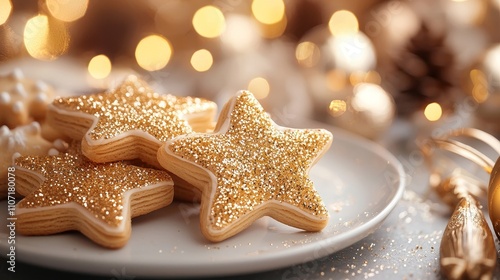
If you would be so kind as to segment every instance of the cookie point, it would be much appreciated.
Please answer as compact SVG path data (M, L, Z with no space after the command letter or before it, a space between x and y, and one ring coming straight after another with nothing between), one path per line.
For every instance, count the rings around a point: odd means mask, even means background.
M253 94L248 90L241 90L237 92L236 96L253 96Z
M64 100L66 100L62 97L56 97L52 102L52 104L60 104L64 103ZM86 95L82 96L83 97Z
M317 129L318 133L324 135L329 138L330 141L334 140L333 139L333 134L329 131L325 129L318 129L318 131Z
M139 81L139 80L138 76L131 74L132 75L128 75L125 79L125 82L135 82Z
M238 93L237 98L242 98L247 100L251 102L256 102L260 104L260 103L254 95L253 93L247 90L243 90Z

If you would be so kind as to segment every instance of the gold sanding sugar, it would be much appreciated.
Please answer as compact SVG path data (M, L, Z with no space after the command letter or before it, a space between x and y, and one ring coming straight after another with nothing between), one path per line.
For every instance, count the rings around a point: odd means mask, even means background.
M81 143L77 142L72 144L68 153L55 156L22 156L16 159L16 165L42 175L45 179L39 188L18 203L18 208L50 207L74 202L84 207L96 218L102 220L112 226L118 226L123 219L122 210L126 207L123 195L127 191L165 182L171 182L171 178L166 172L158 170L137 167L120 162L100 164L94 163L81 154L79 147Z
M155 92L143 81L132 75L114 91L90 95L56 99L53 103L56 107L89 114L98 118L98 122L90 133L91 140L109 139L126 132L137 130L147 132L155 138L163 142L176 136L192 132L187 120L182 116L192 114L201 113L215 109L215 103L201 98L185 97L178 97L170 95L161 95Z
M237 98L230 116L230 127L227 132L202 135L192 135L174 140L169 147L175 154L206 168L212 172L217 179L217 186L210 211L215 229L221 229L227 226L244 215L267 202L284 203L300 209L310 214L321 217L328 217L328 212L308 175L308 170L329 145L332 137L329 132L319 129L304 130L294 129L278 129L251 93L243 92Z

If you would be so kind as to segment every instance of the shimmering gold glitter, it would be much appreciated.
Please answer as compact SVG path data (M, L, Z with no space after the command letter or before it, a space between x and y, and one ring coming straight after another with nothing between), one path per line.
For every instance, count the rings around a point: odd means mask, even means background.
M99 164L94 163L81 154L80 147L80 142L73 142L67 153L55 156L22 156L16 159L16 165L40 174L46 178L39 188L18 203L18 208L50 207L74 202L81 205L91 213L95 218L103 221L111 226L117 227L123 219L122 210L126 205L122 195L127 191L163 182L171 182L170 176L164 171L133 166L122 162Z
M236 99L233 109L230 114L230 127L227 132L202 135L192 135L175 139L169 147L176 155L193 162L210 170L217 178L217 186L212 205L209 205L210 215L214 218L214 229L223 229L238 219L266 202L273 201L298 208L310 214L320 217L327 217L328 212L307 173L316 159L330 145L332 138L331 134L327 131L319 129L309 130L287 129L278 129L252 94L248 92L242 92Z
M126 132L137 130L146 132L162 142L177 136L191 132L192 130L188 123L189 118L183 118L192 114L215 111L216 106L213 102L199 98L187 97L178 97L170 95L162 95L155 92L143 81L134 76L129 76L115 91L82 96L56 99L53 103L56 107L89 114L98 118L98 122L90 133L91 140L109 139Z

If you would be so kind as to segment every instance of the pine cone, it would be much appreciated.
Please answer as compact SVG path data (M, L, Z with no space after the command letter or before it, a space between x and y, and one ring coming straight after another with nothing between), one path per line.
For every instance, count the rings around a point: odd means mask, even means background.
M457 88L455 84L455 73L454 56L451 50L444 44L444 36L434 34L423 24L415 36L411 38L407 45L395 62L396 70L390 82L396 91L395 96L395 100L398 110L398 115L405 117L412 115L416 111L423 110L427 104L434 102L439 103L445 112L449 112L453 111L457 98Z

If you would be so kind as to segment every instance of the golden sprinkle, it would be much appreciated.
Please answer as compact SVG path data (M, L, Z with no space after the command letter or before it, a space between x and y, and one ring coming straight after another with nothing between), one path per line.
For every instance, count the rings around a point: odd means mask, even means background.
M155 138L163 142L176 136L192 132L192 128L189 125L189 117L196 114L215 110L216 106L213 102L201 98L185 97L178 97L170 95L162 95L155 92L143 81L134 76L130 76L114 91L76 97L62 98L57 99L52 103L58 108L81 112L92 115L98 118L98 122L90 134L91 140L109 139L130 131L137 130L147 132Z
M230 116L230 127L227 132L221 133L192 135L175 139L169 147L175 154L210 170L217 177L217 187L211 205L209 205L210 215L214 222L214 228L219 230L227 227L237 220L263 204L270 201L287 204L317 217L328 217L328 212L307 173L315 161L331 143L332 137L328 131L317 129L312 130L284 129L278 129L256 99L250 92L244 91L236 100Z
M74 141L67 153L55 156L22 156L16 159L16 165L42 175L45 179L39 188L19 202L17 208L50 207L74 202L82 206L96 218L101 220L111 226L118 227L123 220L122 212L125 206L124 193L130 190L164 182L171 182L170 176L164 171L138 167L119 162L100 164L94 163L81 154L81 143Z

